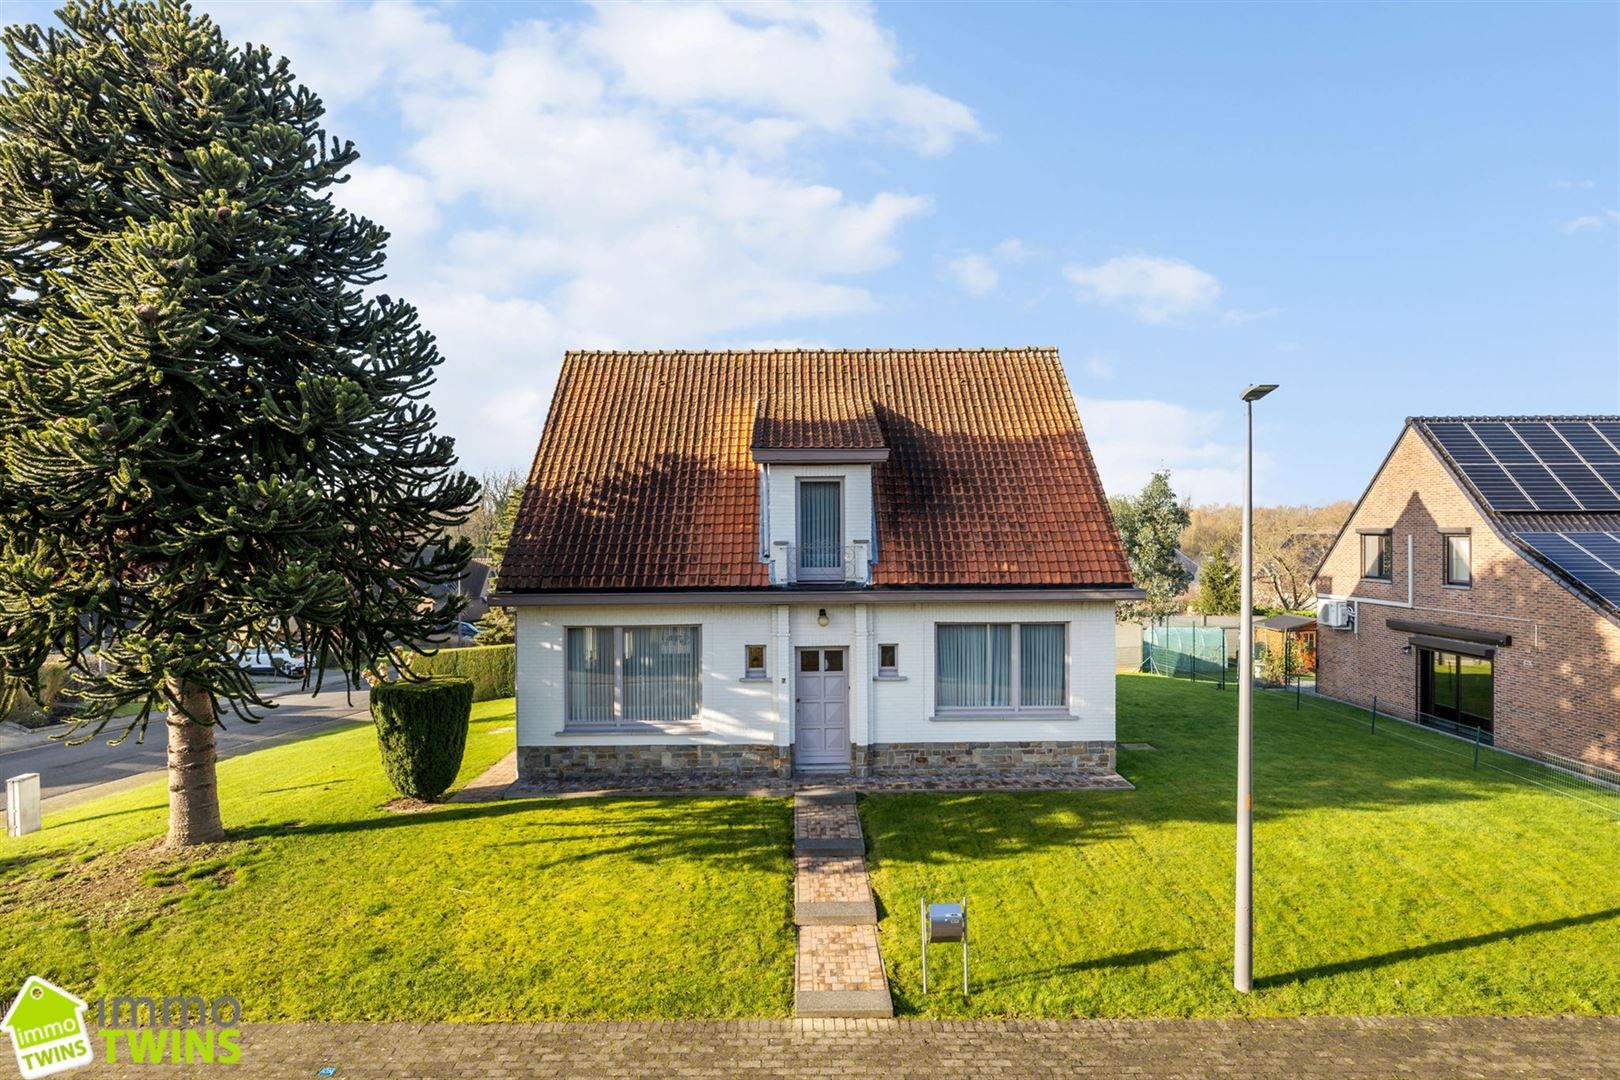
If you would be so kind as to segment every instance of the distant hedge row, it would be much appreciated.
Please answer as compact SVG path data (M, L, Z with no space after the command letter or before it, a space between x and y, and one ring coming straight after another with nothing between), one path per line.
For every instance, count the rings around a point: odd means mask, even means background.
M456 676L471 679L473 686L473 701L482 701L515 696L515 645L508 644L442 649L432 655L413 656L408 665L411 673L422 676Z

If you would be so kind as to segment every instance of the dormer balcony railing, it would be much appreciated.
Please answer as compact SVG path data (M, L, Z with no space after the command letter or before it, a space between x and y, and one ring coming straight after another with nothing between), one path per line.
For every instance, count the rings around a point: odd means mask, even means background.
M771 582L777 586L807 586L821 584L846 585L864 585L870 582L870 542L859 540L847 545L839 546L817 545L796 545L781 541L774 543L770 563Z

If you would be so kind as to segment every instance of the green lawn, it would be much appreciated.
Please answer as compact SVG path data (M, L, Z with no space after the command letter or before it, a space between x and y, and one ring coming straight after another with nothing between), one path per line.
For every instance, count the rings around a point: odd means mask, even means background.
M790 1010L793 961L790 810L786 800L698 799L540 800L454 805L411 815L381 808L394 796L381 773L372 727L360 725L226 760L219 767L223 809L232 840L177 860L154 845L165 826L165 789L158 783L48 816L44 832L0 846L0 987L14 987L34 972L90 998L114 993L235 995L249 1020L485 1020L569 1018L781 1016ZM513 704L510 700L477 705L459 785L477 775L512 747Z
M935 1016L1149 1016L1620 1012L1620 818L1486 768L1476 773L1458 743L1392 723L1369 736L1364 715L1310 699L1295 713L1292 695L1257 694L1255 994L1231 991L1236 692L1146 675L1119 678L1119 739L1154 743L1154 751L1120 751L1120 771L1137 786L1136 792L869 796L861 804L873 882L880 903L882 946L899 1012ZM974 993L964 1003L955 946L934 945L930 996L920 995L917 904L924 891L932 900L970 896Z

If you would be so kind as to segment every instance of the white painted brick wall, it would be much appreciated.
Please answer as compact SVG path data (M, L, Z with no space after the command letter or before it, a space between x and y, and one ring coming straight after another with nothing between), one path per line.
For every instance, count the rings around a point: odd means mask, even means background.
M797 482L799 478L843 478L844 546L859 540L870 540L872 536L872 497L871 466L862 464L804 465L771 464L769 468L768 514L769 532L766 551L775 540L797 545Z
M797 647L849 648L851 738L860 743L1114 740L1115 736L1114 619L1112 603L1029 602L1007 603L827 605L828 627L818 626L819 605L690 605L517 609L518 745L627 744L653 741L790 745L792 739L791 710L794 657ZM563 697L564 629L572 625L642 625L683 624L702 626L703 734L650 738L644 733L560 736ZM1071 720L934 720L934 623L973 622L1066 622L1069 626ZM744 681L745 645L767 644L769 681ZM900 680L876 680L878 644L898 644Z

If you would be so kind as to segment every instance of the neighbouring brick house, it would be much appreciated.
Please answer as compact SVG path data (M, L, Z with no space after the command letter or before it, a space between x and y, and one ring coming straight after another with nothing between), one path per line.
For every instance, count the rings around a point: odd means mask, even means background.
M1479 727L1483 738L1515 752L1609 770L1620 769L1620 417L1411 418L1327 554L1316 578L1319 605L1318 688L1326 695L1378 709L1467 736Z
M501 573L500 602L514 607L517 632L519 772L524 778L690 769L748 772L942 770L1113 770L1115 730L1113 651L1115 601L1138 596L1055 349L1006 350L578 353L567 355Z

